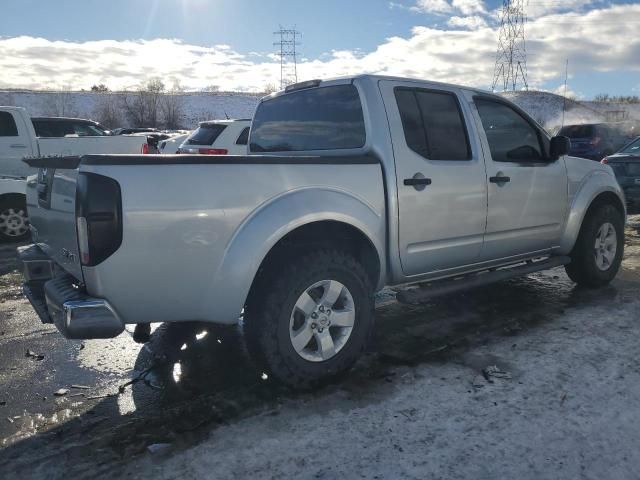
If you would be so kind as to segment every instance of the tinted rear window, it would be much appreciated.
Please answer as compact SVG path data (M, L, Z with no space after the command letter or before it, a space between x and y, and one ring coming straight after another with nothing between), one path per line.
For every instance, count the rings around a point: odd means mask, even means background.
M206 124L200 126L191 136L186 142L186 144L193 145L212 145L226 127L226 125L220 124Z
M566 126L560 129L558 133L559 136L566 136L570 138L590 138L595 136L595 125L575 125L573 126Z
M0 112L0 137L13 136L18 136L17 127L14 119L11 113L7 112Z
M364 146L366 137L363 113L358 91L353 85L338 85L304 90L287 94L262 102L258 108L252 124L250 136L250 147L253 152L297 151L344 149L354 149Z

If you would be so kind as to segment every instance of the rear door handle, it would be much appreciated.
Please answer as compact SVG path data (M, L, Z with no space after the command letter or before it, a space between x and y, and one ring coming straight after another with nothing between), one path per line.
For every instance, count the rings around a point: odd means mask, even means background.
M403 182L405 186L426 186L431 184L432 183L431 179L427 178L411 178L407 179L404 179L404 182Z
M510 177L506 176L498 175L499 176L494 176L490 177L489 181L492 183L500 184L510 182Z

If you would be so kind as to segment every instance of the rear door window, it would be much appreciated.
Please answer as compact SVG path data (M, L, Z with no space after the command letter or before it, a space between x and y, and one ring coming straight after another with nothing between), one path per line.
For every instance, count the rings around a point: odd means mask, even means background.
M471 153L465 123L458 101L454 93L449 92L399 87L394 90L401 118L407 144L412 150L426 158L436 160L471 160Z
M225 129L227 125L221 124L203 124L196 130L186 142L186 144L191 145L212 145L215 141Z
M314 88L292 92L262 102L259 106L253 120L250 136L250 150L254 152L298 151L345 149L356 149L364 146L366 138L363 110L357 89L352 85L337 85L326 87Z
M7 137L18 136L18 131L17 126L12 114L9 112L0 112L0 137Z

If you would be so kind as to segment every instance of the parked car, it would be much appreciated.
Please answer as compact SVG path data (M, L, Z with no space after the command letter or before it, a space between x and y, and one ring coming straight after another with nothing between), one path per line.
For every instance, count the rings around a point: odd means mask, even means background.
M108 156L89 155L76 162L58 161L54 171L45 159L29 160L33 167L46 167L27 186L36 245L20 249L26 283L23 289L43 322L52 323L68 338L110 338L122 333L125 324L136 324L136 338L144 342L150 322L200 321L215 324L235 324L242 315L247 346L266 373L293 386L312 386L347 369L355 362L372 334L375 292L387 285L419 285L398 294L399 301L411 302L562 265L572 280L588 287L606 286L616 275L623 255L625 210L622 191L608 165L567 156L569 139L550 136L523 111L505 99L477 89L410 79L366 75L355 77L295 84L260 101L251 127L249 155Z
M159 150L161 154L175 154L179 153L179 149L182 144L192 133L183 134L175 135L167 139L160 142L159 146Z
M76 118L58 117L32 117L31 120L33 124L36 136L41 138L48 137L83 136L106 136L111 134L111 132L98 123L90 120Z
M629 141L626 133L622 129L610 124L598 123L600 124L585 124L564 126L559 130L558 135L571 138L571 145L570 154L579 157L599 161L604 157L611 154L616 151Z
M178 153L195 154L222 155L245 155L247 152L247 144L251 122L251 120L242 119L244 120L220 120L201 122L198 127L183 143L180 147Z
M113 130L112 133L114 135L129 135L139 133L146 133L159 132L159 129L151 127L139 127L131 128L125 127L127 128L118 128Z
M79 134L83 131L98 131L98 123L76 119L55 119L39 117L32 119L23 107L0 107L0 242L25 240L28 236L28 218L26 214L25 191L26 176L35 173L28 165L22 162L22 158L37 156L62 156L81 155L91 153L140 153L146 144L146 138L126 136L116 137L104 135L88 136ZM71 125L75 133L60 137L59 133L66 131ZM48 137L40 135L53 135Z
M625 146L616 153L608 156L601 160L603 164L608 164L613 170L618 181L624 192L627 204L631 210L638 211L640 204L640 137L637 137L635 140Z

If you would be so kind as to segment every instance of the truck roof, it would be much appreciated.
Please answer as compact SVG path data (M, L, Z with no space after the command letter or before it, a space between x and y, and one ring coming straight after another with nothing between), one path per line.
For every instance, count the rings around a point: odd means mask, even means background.
M496 95L489 91L477 88L457 84L447 83L411 77L405 77L374 74L357 74L359 75L342 76L323 79L305 81L289 85L284 91L276 92L264 98L270 98L288 93L299 88L305 88L305 85L309 85L318 86L333 83L339 84L342 83L350 83L357 79L384 80L423 83L427 83L431 85L438 86L459 88L468 90L487 95Z

